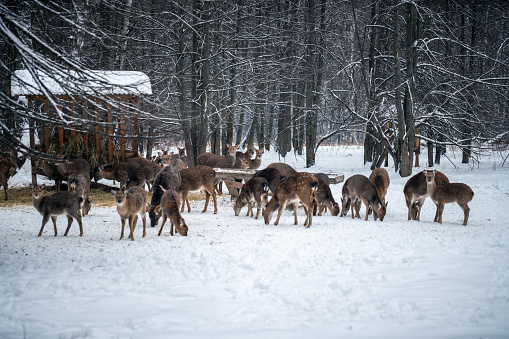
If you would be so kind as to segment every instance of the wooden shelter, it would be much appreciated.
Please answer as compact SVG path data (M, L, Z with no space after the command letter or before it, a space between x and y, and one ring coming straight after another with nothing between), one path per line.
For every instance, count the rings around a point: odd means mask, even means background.
M35 73L28 70L16 70L11 81L11 92L13 96L25 97L29 109L33 109L35 116L34 102L41 102L43 114L51 120L61 120L62 124L58 125L58 151L62 152L64 148L64 130L69 130L72 142L80 132L84 141L84 157L88 160L91 152L95 152L98 159L105 150L101 146L101 126L105 124L107 130L102 133L107 135L107 149L109 162L113 162L113 123L112 102L123 108L117 121L119 135L126 135L126 115L137 107L141 97L152 94L150 79L144 73L135 71L87 71L81 72L69 71L64 74L50 74L39 71ZM136 114L129 122L131 126L132 147L134 154L138 156L138 122ZM45 153L50 152L50 124L43 124L43 137L40 142ZM95 133L86 130L76 124L77 119L64 120L70 115L79 118L80 113L83 120L87 120L94 127ZM35 124L34 119L29 119L30 137L30 147L35 150ZM121 160L126 159L126 138L119 138ZM89 150L89 137L95 138L95 150ZM54 99L57 106L55 113L50 111L50 101ZM34 170L35 159L32 159L32 180L35 185L36 177ZM105 114L101 114L101 104L104 108ZM77 111L77 106L81 107L81 112ZM60 114L67 110L67 114Z

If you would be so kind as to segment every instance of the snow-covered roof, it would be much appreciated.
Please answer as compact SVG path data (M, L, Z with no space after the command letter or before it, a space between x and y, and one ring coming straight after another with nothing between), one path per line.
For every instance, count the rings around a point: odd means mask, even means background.
M103 71L95 70L79 72L71 71L51 75L42 71L37 71L35 80L29 70L16 70L12 78L11 87L11 94L15 96L40 95L45 95L37 80L42 84L46 91L56 95L81 95L92 94L115 95L148 95L152 94L151 85L149 77L142 72L134 71Z

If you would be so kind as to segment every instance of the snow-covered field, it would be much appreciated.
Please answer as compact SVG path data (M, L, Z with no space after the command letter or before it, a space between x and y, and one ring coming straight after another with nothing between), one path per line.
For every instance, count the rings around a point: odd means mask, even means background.
M442 224L433 223L435 205L428 199L424 205L420 222L409 221L402 191L407 178L401 178L390 168L391 184L388 191L388 213L383 222L326 216L315 217L311 229L303 228L304 212L299 210L299 226L294 226L292 213L286 211L279 226L269 225L244 215L235 218L230 198L220 198L218 214L202 213L203 201L196 201L191 213L184 216L189 227L188 237L170 236L168 227L159 238L156 229L149 227L147 237L142 239L140 223L135 234L136 241L120 240L120 220L114 208L94 208L84 220L84 236L80 238L76 222L66 238L62 236L66 222L64 217L58 218L59 236L54 237L50 223L41 238L37 236L42 218L32 207L1 208L0 216L0 338L509 338L509 163L502 167L500 153L486 156L473 166L461 164L460 155L449 152L452 162L444 158L438 169L446 173L451 181L467 183L475 193L467 227L462 226L463 213L457 205L446 205ZM362 149L358 147L321 147L311 172L339 172L348 177L356 173L370 175L369 166L362 166ZM281 160L304 170L304 159L293 155ZM11 184L18 185L29 181L28 173L23 172L11 179ZM262 167L279 160L275 153L265 153ZM342 184L331 186L336 200L340 200Z

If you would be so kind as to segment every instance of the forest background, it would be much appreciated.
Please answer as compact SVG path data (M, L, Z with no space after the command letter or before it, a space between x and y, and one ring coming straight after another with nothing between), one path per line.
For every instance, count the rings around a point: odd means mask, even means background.
M85 79L88 70L142 71L150 77L153 95L145 96L129 114L128 124L136 116L138 132L121 136L128 138L137 135L140 152L150 154L156 143L185 144L190 166L209 147L212 152L225 154L228 144L249 145L275 149L283 157L292 151L305 156L307 167L314 165L317 147L323 143L363 143L365 161L379 167L386 155L391 156L401 176L410 176L416 137L428 146L428 165L438 162L446 145L456 145L462 150L464 163L474 160L482 148L506 147L509 140L509 5L508 1L458 0L422 1L386 0L302 0L298 1L238 0L62 0L58 1L4 0L0 6L0 146L5 150L19 150L35 158L49 155L22 145L21 138L29 120L34 121L40 139L43 126L50 126L53 137L58 127L101 134L103 144L107 135L118 136L125 108L104 94L91 92ZM30 107L10 93L14 72L24 68L34 75L42 72L73 91L80 89L85 94L71 106L47 90L50 106L48 113L37 103ZM104 116L114 110L113 121L95 120L98 110Z

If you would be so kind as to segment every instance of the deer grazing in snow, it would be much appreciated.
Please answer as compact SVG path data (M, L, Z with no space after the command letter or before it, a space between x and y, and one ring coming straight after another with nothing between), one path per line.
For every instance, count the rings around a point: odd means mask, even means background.
M390 179L387 170L380 168L376 168L370 173L369 179L375 186L378 192L380 198L383 203L387 206L388 203L385 202L385 197L387 193L388 188L390 184ZM371 207L368 211L369 214L371 214L372 210L371 211Z
M238 216L242 208L247 204L248 208L246 216L250 216L253 217L253 211L252 209L255 204L257 207L257 211L256 215L253 219L258 219L261 208L265 206L268 202L268 198L269 184L265 178L259 177L254 177L247 181L243 186L240 193L235 202L234 205L235 216Z
M424 172L420 171L420 172L410 178L406 183L403 190L408 211L408 220L420 220L420 214L422 206L425 200L428 196L427 186L426 179ZM436 171L435 176L435 183L439 185L450 182L446 175L439 171ZM435 214L435 219L437 216Z
M228 146L228 153L225 157L215 154L208 152L202 154L198 156L197 161L197 165L202 165L209 166L213 168L234 168L236 160L236 154L238 146Z
M441 185L437 185L435 177L436 175L436 170L424 170L423 173L425 174L427 185L427 191L430 198L437 205L437 209L434 222L442 223L442 216L445 204L455 202L460 206L464 213L464 218L463 225L466 226L468 221L470 208L468 206L468 202L472 200L474 193L470 187L463 183L442 183Z
M387 203L383 203L379 196L377 188L375 186L366 176L357 174L347 179L342 190L342 207L341 216L345 216L348 212L348 209L351 208L352 215L352 219L356 217L360 218L359 213L362 201L365 204L366 212L365 220L368 220L369 211L370 207L373 211L373 215L375 222L379 217L382 222L385 216Z
M112 190L111 193L115 196L115 200L117 204L117 211L121 219L121 226L122 224L120 240L124 237L124 229L126 221L128 219L130 232L129 237L134 242L134 234L139 214L142 218L143 224L143 237L146 237L146 221L147 203L148 193L141 187L135 186L127 190L118 190L120 191Z
M181 183L178 189L178 193L182 192L183 201L181 209L181 214L184 210L184 204L187 204L188 212L192 211L190 205L188 198L189 191L201 190L206 196L206 201L202 213L206 213L209 202L210 196L212 196L214 204L214 214L217 214L217 198L214 186L216 176L216 172L209 166L194 166L196 167L186 168L180 171L181 179Z
M161 186L160 189L164 192L161 198L161 202L157 209L161 211L163 219L158 235L159 236L161 235L164 225L169 218L171 226L170 231L170 235L173 236L173 230L175 226L176 232L183 236L187 236L188 231L188 227L185 222L180 213L180 200L179 196L177 192L171 189L167 190Z
M281 215L287 204L291 204L294 212L294 224L297 225L297 210L299 201L302 203L307 216L304 225L309 228L312 224L313 208L313 202L318 186L317 178L312 174L304 172L298 172L293 175L285 179L281 180L276 189L275 193L262 212L264 218L265 224L269 224L274 211L278 210L277 218L274 225L278 225Z
M329 209L332 216L337 216L340 212L339 204L335 200L333 196L328 183L329 179L328 175L321 173L317 173L319 174L314 174L318 181L318 188L315 194L315 206L319 216L321 216L323 211Z
M252 178L259 177L263 178L268 182L270 191L274 194L275 190L280 181L286 178L279 169L275 168L266 168L264 169L259 171L255 173L252 177Z
M54 227L54 235L57 236L57 228L56 224L57 216L64 214L67 216L68 222L68 226L63 236L67 236L74 218L78 222L80 230L80 236L84 235L83 234L82 217L79 211L81 205L84 199L78 195L78 193L70 191L62 191L48 196L44 196L44 191L45 185L36 186L31 183L30 188L32 189L33 205L39 213L43 216L42 225L38 236L40 237L46 224L51 217Z

